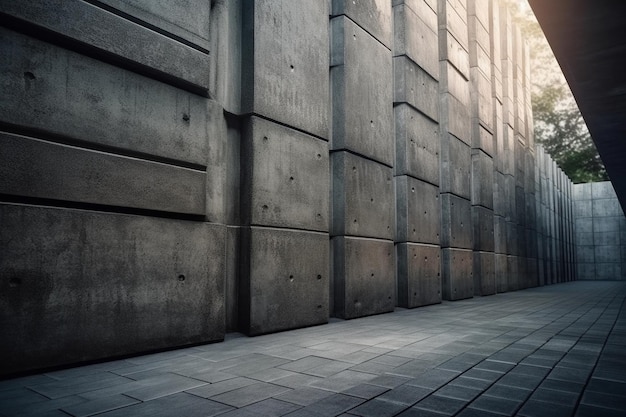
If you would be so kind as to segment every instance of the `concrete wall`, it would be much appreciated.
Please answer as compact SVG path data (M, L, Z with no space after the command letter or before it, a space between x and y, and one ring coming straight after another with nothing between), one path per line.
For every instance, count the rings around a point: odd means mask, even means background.
M573 201L574 217L576 226L577 280L626 280L626 218L610 182L596 182L598 183L577 184L573 186Z
M353 318L407 308L564 281L574 278L575 256L571 183L532 139L528 49L505 8L496 0L370 0L363 1L253 0L158 2L131 0L44 0L24 2L0 0L1 63L0 134L0 330L7 342L0 345L5 374L193 344L221 341L228 330L254 335L325 323L330 317Z

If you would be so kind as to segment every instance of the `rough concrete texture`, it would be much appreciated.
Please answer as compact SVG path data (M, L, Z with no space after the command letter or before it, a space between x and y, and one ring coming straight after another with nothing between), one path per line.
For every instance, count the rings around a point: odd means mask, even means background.
M497 133L495 134L491 131L487 129L480 123L476 123L477 119L474 119L474 123L472 123L472 131L471 136L472 138L471 147L475 149L479 149L494 159L494 165L496 165L496 161L500 160L503 156L503 152L496 148L496 141Z
M331 70L332 96L332 131L331 150L350 150L388 165L392 166L394 157L393 136L393 110L391 105L393 98L393 75L391 51L381 44L374 38L351 20L345 17L336 17L331 20Z
M468 52L468 40L467 17L467 9L465 0L455 1L457 0L438 0L438 14L440 33L440 37L443 31L448 31L450 35L454 37L464 50Z
M495 249L494 222L494 216L492 210L479 206L472 206L471 210L472 212L473 240L473 249L479 251L493 252Z
M441 301L441 270L440 247L433 245L427 245L408 243L398 243L396 247L397 268L396 273L398 306L406 308L413 308L442 302Z
M439 125L421 113L406 104L401 104L394 107L396 144L396 156L394 168L396 175L409 175L418 179L437 185L439 184L439 154L440 150L439 131Z
M451 301L474 297L473 261L473 251L461 249L443 248L442 251L442 299Z
M494 168L493 159L488 155L477 149L473 149L471 155L472 160L471 181L471 201L473 205L481 206L490 209L494 209Z
M452 193L456 195L467 199L471 199L471 150L468 145L454 136L448 133L441 133L441 153L440 168L441 172L440 183L441 193Z
M329 40L327 17L327 5L323 2L312 2L304 0L258 1L244 1L243 45L242 104L244 112L258 114L300 129L322 138L328 138L329 92L328 56Z
M445 93L440 95L440 116L439 120L442 134L449 133L462 141L469 146L471 143L471 120L469 107L464 105L455 97L451 94Z
M22 205L2 204L0 208L0 275L4 277L0 299L0 330L4 337L0 350L6 360L2 373L9 373L210 341L222 340L224 336L224 279L225 227L205 223Z
M513 255L508 255L507 258L507 280L508 286L507 291L516 291L523 288L520 278L519 272L519 267L520 263L519 261L520 257Z
M394 191L392 177L392 169L373 161L362 158L348 152L338 152L331 154L332 196L332 213L331 236L346 235L390 239L394 238Z
M470 96L470 84L467 78L463 75L452 65L450 61L445 60L441 62L440 85L440 91L449 93L453 96L463 105L469 107L471 103Z
M209 82L209 53L189 46L163 34L94 5L78 0L47 0L35 2L15 2L4 0L0 5L3 12L14 18L31 23L66 39L77 48L88 45L87 53L99 56L107 60L115 57L130 66L134 66L142 72L158 72L157 77L184 87L188 86L195 90L207 93ZM209 18L210 4L203 3L199 12ZM173 61L172 56L178 57ZM133 38L133 42L126 41Z
M395 242L406 242L439 244L441 207L439 199L439 188L428 183L406 176L395 177L396 201L396 222L397 226Z
M329 315L329 235L324 233L257 227L242 228L242 268L239 292L239 309L240 329L251 335L261 334L294 328L326 323Z
M504 254L508 253L508 248L506 230L506 221L503 216L498 215L494 215L494 253Z
M493 101L491 87L491 79L487 76L477 67L472 67L470 71L471 75L470 90L472 95L471 108L471 114L473 119L490 131L493 131L494 126L493 121Z
M495 274L495 287L497 293L503 293L508 291L508 263L506 254L494 254Z
M203 166L207 164L209 125L206 99L170 86L52 45L0 28L0 54L11 58L0 61L0 79L3 86L3 93L0 97L0 117L2 122L22 126L26 129L44 130L53 135L59 135L73 141L86 141L97 146L113 147L132 153L147 154Z
M31 198L39 198L170 212L199 215L205 215L205 172L201 171L107 153L94 151L17 135L0 133L0 193Z
M427 72L431 76L435 79L439 79L439 60L438 37L437 15L426 3L420 1L415 3L418 10L414 10L406 4L397 5L393 7L394 25L394 32L393 55L396 56L405 55Z
M358 238L339 236L331 239L333 262L334 302L334 312L337 317L348 319L393 311L395 302L394 257L394 245L392 241Z
M246 122L242 136L242 186L242 212L244 224L294 228L318 231L328 231L329 217L329 159L327 142L258 117L251 117Z
M439 87L437 81L406 56L393 57L394 81L394 96L393 100L395 104L406 103L410 105L424 114L434 121L439 121Z
M475 251L473 255L473 266L474 288L474 295L481 296L491 295L496 293L496 264L494 252L483 252Z
M469 249L473 248L472 212L470 201L451 194L441 194L442 218L441 247L447 247Z
M364 0L357 2L349 0L332 0L331 17L344 15L346 16L366 31L376 38L376 40L384 45L391 50L392 36L392 13L391 6L387 0Z

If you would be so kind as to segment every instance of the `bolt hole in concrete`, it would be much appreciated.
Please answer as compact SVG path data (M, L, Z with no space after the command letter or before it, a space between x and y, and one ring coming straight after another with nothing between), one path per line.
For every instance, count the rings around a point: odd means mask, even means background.
M188 114L184 113L183 112L182 119L187 122L190 120L190 116Z
M318 280L321 280L322 278L322 276L318 274L317 277Z
M266 141L264 142L268 141L268 137L266 136L264 136L263 139L263 141Z
M411 190L414 194L415 191L415 189L413 186Z
M11 277L9 281L9 285L12 289L21 285L21 279L17 277Z
M35 75L31 72L27 71L28 72L24 72L24 79L27 80L34 80L36 79Z
M178 281L181 282L185 281L186 278L185 275L181 274L179 275L178 276Z
M294 281L294 277L295 276L291 275L289 277L290 282L293 282Z
M289 180L292 181L294 181L294 177L292 176L290 176Z
M267 210L268 208L268 206L267 205L263 205L262 208L263 210Z
M294 66L292 65L290 65L290 69L293 73L294 69Z

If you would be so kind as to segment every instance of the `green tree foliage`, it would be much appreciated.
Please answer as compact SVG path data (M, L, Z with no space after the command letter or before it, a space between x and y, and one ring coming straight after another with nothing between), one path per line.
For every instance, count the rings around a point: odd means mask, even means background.
M541 144L574 183L608 180L607 173L563 74L541 29L526 0L500 0L505 2L511 11L514 20L520 28L529 44L531 61L532 101L535 141Z

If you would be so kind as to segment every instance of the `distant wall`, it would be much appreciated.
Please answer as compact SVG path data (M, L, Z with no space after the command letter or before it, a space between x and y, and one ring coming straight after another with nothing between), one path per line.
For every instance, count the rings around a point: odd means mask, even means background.
M0 84L0 325L3 374L221 340L229 330L254 335L325 323L331 316L347 319L436 303L573 280L575 255L570 181L533 141L529 50L506 8L497 0L326 0L191 0L172 2L133 0L42 0L22 2L0 0Z
M626 219L611 182L598 182L594 183L578 184L573 185L574 211L576 224L577 280L626 280Z

